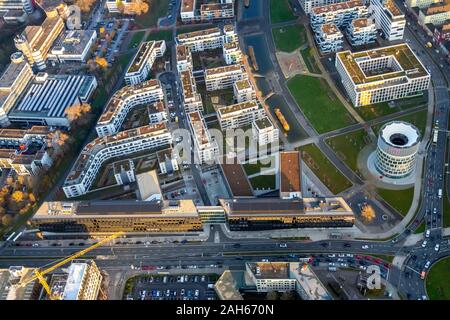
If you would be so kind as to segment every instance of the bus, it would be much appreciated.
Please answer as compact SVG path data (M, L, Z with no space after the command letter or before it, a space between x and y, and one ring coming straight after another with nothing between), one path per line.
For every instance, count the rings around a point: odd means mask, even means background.
M438 130L435 129L434 131L433 138L433 144L436 144L438 140L438 132L439 134Z

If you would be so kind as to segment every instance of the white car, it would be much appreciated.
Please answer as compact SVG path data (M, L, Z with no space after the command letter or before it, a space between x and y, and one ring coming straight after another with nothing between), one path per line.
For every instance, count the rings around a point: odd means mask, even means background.
M427 238L429 238L430 234L430 230L427 230L425 236Z
M421 246L423 247L421 248L425 248L427 245L427 240L426 240L424 241L423 242Z
M337 256L334 254L329 254L328 256L329 258L333 258Z
M428 269L430 266L431 262L429 261L427 261L424 267L426 269Z
M364 245L363 244L362 249L366 250L370 248L369 247L368 245Z
M278 246L281 248L287 248L287 244L286 243L282 243Z
M437 253L439 251L440 247L440 245L438 244L436 244L434 249Z

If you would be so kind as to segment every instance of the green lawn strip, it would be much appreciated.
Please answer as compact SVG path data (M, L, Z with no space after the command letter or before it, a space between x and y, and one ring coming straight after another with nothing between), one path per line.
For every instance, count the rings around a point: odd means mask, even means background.
M349 125L355 122L351 115L347 111L342 103L338 99L324 79L308 76L296 76L288 81L288 86L299 107L304 113L314 127L319 133L323 133L341 128Z
M450 258L446 258L439 261L431 267L426 279L426 287L428 296L430 300L450 300Z
M173 40L173 31L171 30L159 30L161 31L153 32L151 33L147 36L146 41L157 41L164 40L167 42L169 42Z
M250 179L250 182L254 190L255 189L275 189L276 185L276 175L260 175Z
M308 48L303 49L300 51L303 59L310 73L321 74L321 72L317 64L317 62L315 58L312 53L312 51L313 49L308 47Z
M412 203L414 192L414 188L410 188L403 190L397 190L377 189L378 195L385 200L388 204L399 212L402 216L406 215L410 208Z
M384 116L414 107L421 105L425 106L427 102L426 95L402 99L394 101L394 105L392 108L389 104L389 102L383 102L371 105L354 108L364 120L368 121Z
M302 152L302 157L305 162L308 166L314 173L331 192L337 194L347 189L352 186L351 182L336 168L320 150L317 146L313 144L310 144L296 149Z
M421 234L425 232L425 224L423 221L415 231L414 234Z
M149 5L149 9L147 13L140 15L135 17L135 23L141 28L146 28L156 26L159 18L163 17L167 14L168 6L170 1L166 0L151 0Z
M422 136L424 135L426 128L427 114L428 110L423 110L416 112L390 120L380 123L371 127L377 135L382 126L388 122L393 121L404 121L412 124L416 126L419 130Z
M141 31L134 33L134 34L128 45L128 49L137 48L142 40L145 34L145 31Z
M294 20L296 19L296 17L293 13L288 1L289 0L270 0L270 11L271 23L276 23Z
M292 52L299 48L307 42L306 31L304 25L292 25L288 26L279 28L273 28L272 31L273 36L276 48L281 51L288 52Z
M359 130L333 137L327 139L326 142L341 160L347 164L347 166L355 172L358 173L357 162L358 155L363 148L368 144L370 138L367 133L363 128Z

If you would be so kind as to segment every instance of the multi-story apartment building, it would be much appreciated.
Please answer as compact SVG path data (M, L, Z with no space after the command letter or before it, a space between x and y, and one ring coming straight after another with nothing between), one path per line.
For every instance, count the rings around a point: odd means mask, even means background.
M302 197L301 182L301 177L302 173L301 168L301 157L299 151L287 151L279 153L280 158L279 162L280 164L279 173L280 199L298 199Z
M181 0L180 13L180 15L182 22L186 23L195 22L196 18L196 0Z
M33 77L33 72L29 64L24 59L22 53L16 52L11 57L11 63L6 68L0 77L0 126L6 126L10 124L7 114L13 107L19 99L24 90Z
M8 114L8 118L10 122L22 125L45 125L59 127L70 127L70 122L67 116L66 110L73 105L88 102L94 91L97 86L97 82L95 76L73 75L49 75L46 73L38 73L24 91L23 97Z
M168 148L157 152L157 157L160 170L161 174L171 174L179 170L179 167L178 162L172 148Z
M321 53L326 54L342 50L343 46L343 35L336 25L332 23L328 23L330 24L325 24L321 25L315 33L315 40L319 49L320 49Z
M64 28L64 22L59 15L55 17L47 17L40 26L27 26L23 32L14 38L15 45L18 50L22 51L30 64L41 70L46 69L46 61L51 46Z
M207 91L212 91L224 89L233 87L233 84L237 81L248 79L248 75L246 71L244 66L240 64L235 64L237 65L232 65L214 68L207 69L205 72L205 83Z
M222 48L224 41L224 36L219 28L216 27L214 28L186 33L181 34L177 36L177 44L181 44L186 46L191 52L198 52L211 49Z
M225 42L223 46L223 56L225 61L227 65L234 64L238 64L242 63L243 59L242 52L237 41L233 42Z
M420 8L424 8L428 7L433 4L440 3L443 1L441 0L406 0L405 2L407 6L411 9L416 7Z
M116 134L118 133L126 116L131 109L139 105L155 103L164 99L164 94L159 81L152 79L136 85L126 86L119 90L112 96L99 119L96 126L97 135L100 137Z
M265 112L264 109L260 108L256 100L251 100L220 108L217 110L217 114L218 120L222 130L232 129L241 127L252 124L252 122L265 116Z
M197 91L196 83L191 70L189 69L180 73L180 78L182 86L182 97L183 95L182 104L184 109L186 113L198 111L203 111L203 106L202 99L200 95Z
M256 98L256 93L251 83L248 79L245 79L234 82L233 87L234 97L238 104L239 103L246 101L255 100Z
M219 153L219 150L216 141L213 140L207 128L205 120L201 113L198 111L187 114L190 126L194 146L195 162L200 164L207 163L211 163L215 162L216 158Z
M430 75L426 69L415 54L407 44L400 44L391 46L353 53L349 51L340 52L336 56L336 67L341 79L341 81L348 95L355 107L363 106L398 99L417 94L428 89L430 82Z
M0 3L0 12L6 12L10 10L18 10L26 12L28 14L32 13L34 10L34 1L30 0L1 0Z
M131 154L145 150L155 149L172 143L172 138L170 133L167 128L165 123L159 123L161 124L149 125L121 132L115 135L97 138L87 145L81 152L66 180L63 187L66 197L70 198L80 196L86 193L90 188L94 180L104 161L118 157L128 156Z
M203 230L202 222L193 200L156 201L152 202L136 201L100 201L78 202L44 202L33 217L31 222L33 226L45 233L72 234L83 234L112 233L121 231L132 234L155 232L171 233L186 232L198 232Z
M62 300L97 300L100 290L102 280L102 276L99 269L94 261L95 260L73 260L68 269L68 275L64 290L62 297Z
M176 48L177 65L177 69L178 73L180 73L184 71L191 70L193 69L192 59L192 55L190 50L184 45L177 45Z
M433 36L436 42L440 44L450 39L450 20L449 22L440 26L434 27L433 34Z
M352 20L359 18L367 17L368 13L368 10L363 0L352 0L318 7L312 9L310 16L310 25L314 31L318 31L321 25L333 23L338 27L346 28L350 24Z
M97 34L95 30L71 30L64 32L57 38L52 47L48 55L48 59L60 62L72 61L81 62L86 62L89 52L97 37Z
M438 26L443 24L450 20L450 0L445 0L438 3L434 3L427 7L419 9L418 21L420 25L424 26L428 24L432 24Z
M349 25L346 30L347 38L349 42L353 47L365 45L370 44L375 42L377 37L377 31L375 23L373 23L371 19L365 18L359 18L361 19L356 19L352 21Z
M370 0L369 12L372 16L374 18L377 29L381 30L385 38L390 41L401 40L403 39L404 32L406 25L406 20L404 15L397 6L394 2L394 0Z
M164 40L160 41L153 41L145 42L141 44L138 51L132 60L129 66L125 75L125 81L127 85L133 85L141 83L146 80L156 58L163 56L166 50L166 44Z
M130 184L131 183L136 181L135 168L133 160L129 159L119 161L113 163L113 171L115 179L118 185Z
M222 3L202 4L200 7L200 20L205 22L210 21L222 20L227 19L233 19L235 15L234 9L234 5L232 0L226 0L226 3Z
M279 131L273 124L267 116L266 116L256 120L252 123L252 128L253 136L259 146L275 143L279 143L278 138L279 140Z
M224 38L224 42L238 42L238 34L237 36L235 25L231 24L225 24L223 28Z
M347 1L349 0L299 0L299 2L302 8L306 14L310 14L313 8L314 8L326 5Z
M151 104L147 106L147 110L149 118L149 122L150 124L154 124L163 122L167 121L167 114L165 106L163 102L162 101L158 101L158 102Z

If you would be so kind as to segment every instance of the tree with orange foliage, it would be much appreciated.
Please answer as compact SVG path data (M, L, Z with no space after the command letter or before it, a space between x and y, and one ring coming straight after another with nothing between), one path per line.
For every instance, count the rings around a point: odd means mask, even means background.
M363 218L364 222L369 223L375 219L376 215L375 211L371 205L370 205L367 204L363 206L361 212L361 217Z
M90 11L92 6L96 1L97 0L76 0L75 4L79 7L82 12L88 12Z
M96 64L103 68L107 68L108 67L108 63L106 59L105 58L96 56L95 59Z
M50 133L49 136L48 146L52 148L53 148L54 156L56 157L64 155L65 152L69 143L70 143L71 139L69 135L59 130Z
M149 9L149 4L143 0L132 0L132 1L129 5L124 8L124 13L127 14L133 14L139 16L139 15L147 13Z
M69 121L71 122L80 121L87 114L91 111L91 107L90 104L86 103L82 103L80 104L78 103L73 105L66 109L66 115Z

